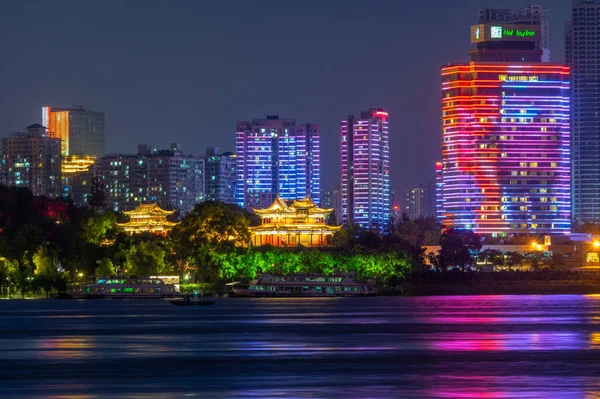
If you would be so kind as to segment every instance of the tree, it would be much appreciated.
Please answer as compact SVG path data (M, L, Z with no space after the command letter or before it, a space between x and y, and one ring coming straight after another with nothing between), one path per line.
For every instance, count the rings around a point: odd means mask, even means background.
M167 270L167 266L165 262L165 250L153 242L141 242L130 247L126 254L126 262L127 268L130 274L141 275L149 275L162 274Z
M494 266L500 266L504 263L503 259L503 255L501 251L491 249L487 249L481 252L480 251L478 258L483 261L485 265L491 264Z
M106 207L106 199L105 188L100 177L94 177L92 182L89 200L88 203L96 212L101 211Z
M539 252L532 252L528 253L524 256L525 264L529 266L532 270L536 271L540 271L548 267L546 263L546 254Z
M195 256L196 248L203 244L207 244L211 251L221 247L233 248L237 243L246 244L250 242L250 233L249 229L250 219L248 213L237 205L208 201L196 205L194 209L186 215L180 224L173 229L172 235L176 252L180 254L183 259L191 256Z
M35 270L34 272L36 276L44 275L50 278L54 278L58 274L57 263L57 256L56 251L50 248L48 244L39 247L33 256L33 262L35 266Z
M563 255L555 253L551 253L553 254L544 258L544 264L551 270L560 270L565 269L566 265L566 263Z
M100 262L97 269L96 268L95 274L98 276L104 276L108 277L113 276L116 274L115 269L111 260L107 258L103 258Z
M56 281L61 278L57 265L57 254L48 244L40 246L33 257L33 262L35 266L33 285L33 289L42 289L47 297L48 297L56 285Z
M469 230L453 229L448 229L440 236L440 244L441 248L438 256L439 258L438 262L442 269L446 270L452 267L460 267L463 272L475 265L475 255L478 253L482 246L479 235Z
M16 286L19 280L19 266L18 261L9 259L5 257L0 257L0 296L10 296L13 288Z
M522 264L525 258L524 257L521 253L515 252L508 252L504 254L504 265L507 266L509 272L510 271L512 267L520 267Z
M113 212L106 212L99 215L93 215L82 223L83 237L86 243L96 245L100 245L104 239L113 238L118 231L117 220L117 215Z

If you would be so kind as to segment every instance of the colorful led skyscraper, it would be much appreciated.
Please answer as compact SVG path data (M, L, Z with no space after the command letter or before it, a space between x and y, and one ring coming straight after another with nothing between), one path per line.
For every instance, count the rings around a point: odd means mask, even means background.
M341 134L340 158L341 164L341 199L342 223L347 226L354 225L358 227L384 232L388 229L391 211L390 186L388 114L385 110L378 108L363 112L359 118L351 115L347 119L342 121L340 126Z
M236 132L236 168L237 172L236 193L236 200L239 205L248 209L261 209L269 207L278 195L282 198L291 200L309 197L318 205L320 201L320 141L319 126L312 124L297 124L295 119L281 119L277 116L267 116L267 119L256 119L251 122L238 122Z
M569 67L541 62L542 53L536 43L539 28L529 25L480 24L471 28L472 43L478 43L478 49L472 53L472 59L479 60L482 53L501 61L473 61L467 64L450 65L442 68L442 168L438 186L441 190L441 199L443 223L446 227L470 229L478 233L495 235L514 234L562 234L570 232L570 124L569 101Z

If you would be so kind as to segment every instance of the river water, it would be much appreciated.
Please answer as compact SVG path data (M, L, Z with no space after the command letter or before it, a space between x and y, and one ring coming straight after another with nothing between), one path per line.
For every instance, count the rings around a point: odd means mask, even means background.
M214 307L176 307L163 300L74 300L0 301L0 397L15 398L35 397L77 399L102 397L153 398L525 398L600 398L600 296L471 296L467 297L393 297L306 299L220 299Z

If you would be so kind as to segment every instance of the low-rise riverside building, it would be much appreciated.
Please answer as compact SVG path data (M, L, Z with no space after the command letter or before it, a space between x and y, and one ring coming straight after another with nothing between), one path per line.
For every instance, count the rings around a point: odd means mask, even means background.
M271 245L282 247L304 246L309 247L318 247L332 245L332 238L334 233L342 228L339 226L330 226L325 223L326 218L334 210L320 208L308 197L297 200L284 200L278 196L269 208L260 210L254 209L255 213L262 219L262 225L250 228L252 236L252 246Z
M166 236L178 222L172 222L166 219L176 211L170 210L165 210L161 208L155 203L151 204L140 204L139 207L131 211L127 211L123 212L131 219L125 223L118 223L118 225L124 229L130 235L147 232L160 235Z

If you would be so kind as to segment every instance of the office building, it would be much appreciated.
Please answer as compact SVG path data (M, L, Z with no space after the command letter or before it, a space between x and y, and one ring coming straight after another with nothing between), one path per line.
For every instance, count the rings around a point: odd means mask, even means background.
M362 112L359 117L351 115L341 122L341 146L340 150L341 176L341 197L342 223L347 226L355 226L385 233L389 227L391 208L389 143L388 122L388 112L380 108L373 108L368 111Z
M88 198L91 193L91 189L94 177L94 168L96 157L92 156L70 155L62 157L61 174L62 192L62 196L70 198L76 206L83 207L88 205Z
M570 232L570 145L569 68L563 65L541 62L542 52L538 50L539 29L530 25L502 25L494 23L476 25L471 28L471 39L478 47L471 53L473 61L469 63L448 65L442 69L442 162L438 185L441 190L443 222L444 226L474 230L478 233L494 235L519 234L562 234ZM492 62L480 59L499 59Z
M236 173L236 155L230 152L220 153L220 149L218 148L209 148L206 150L205 163L205 192L207 201L217 201L231 204L236 203L235 196L235 189L237 176Z
M236 192L236 200L239 205L248 209L261 209L268 208L278 195L285 200L301 199L309 196L318 206L320 199L320 141L319 126L310 123L297 124L295 119L281 119L277 116L267 116L266 119L256 119L249 122L238 122L236 132L236 167L237 171Z
M504 27L512 25L518 25L525 28L533 28L538 36L538 40L529 43L530 49L540 53L540 58L542 62L550 62L550 11L547 5L534 4L525 6L517 9L479 9L479 24L499 25ZM504 42L502 46L509 50L511 46L515 46L514 42L508 44ZM492 58L490 61L501 61ZM522 61L527 61L523 58Z
M571 69L572 83L571 91L572 99L572 185L573 219L579 222L598 222L600 218L600 61L600 0L573 0L572 19L566 26L566 56L567 62Z
M100 157L104 155L105 142L104 121L104 113L86 110L84 107L63 108L51 107L47 106L42 108L42 124L48 128L48 131L53 133L54 137L62 139L62 155L86 155Z
M182 154L180 145L175 143L167 150L152 150L149 145L138 145L138 154L126 155L120 154L104 156L97 161L96 174L101 178L105 187L106 201L107 205L117 211L128 211L136 208L141 204L157 203L163 209L176 209L183 213L191 211L197 203L204 201L204 158L195 156Z
M59 197L61 193L61 164L60 139L54 138L52 134L46 131L46 127L39 124L35 124L27 127L25 132L16 132L11 134L6 138L1 139L2 146L1 183L8 186L25 187L30 189L34 195L55 198Z

